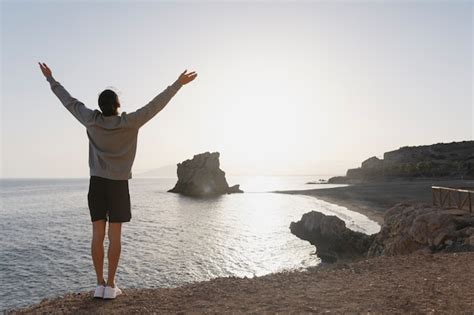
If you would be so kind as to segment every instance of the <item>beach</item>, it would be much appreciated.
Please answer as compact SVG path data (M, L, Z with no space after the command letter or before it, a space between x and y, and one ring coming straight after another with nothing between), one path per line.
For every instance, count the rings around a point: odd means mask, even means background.
M324 189L278 191L280 193L308 195L335 204L348 208L350 210L359 212L367 216L381 225L383 222L383 215L385 211L396 204L401 202L408 203L432 203L432 197L431 186L436 186L453 187L457 188L462 187L474 187L474 180L410 180L408 181L390 181L360 184L334 188ZM317 184L320 186L325 184Z

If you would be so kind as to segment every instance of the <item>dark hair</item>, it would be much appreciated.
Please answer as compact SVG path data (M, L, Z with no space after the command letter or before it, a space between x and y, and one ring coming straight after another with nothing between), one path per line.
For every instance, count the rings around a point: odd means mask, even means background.
M100 93L98 100L98 103L103 115L106 116L110 116L117 115L117 108L121 106L120 105L117 94L113 91L109 89L107 89Z

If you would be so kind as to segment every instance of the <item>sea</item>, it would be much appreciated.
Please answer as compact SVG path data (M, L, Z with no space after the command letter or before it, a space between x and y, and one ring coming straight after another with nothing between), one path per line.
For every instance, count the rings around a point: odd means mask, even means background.
M240 184L245 193L225 195L213 198L193 198L167 192L176 182L176 178L134 178L129 181L132 210L132 220L122 226L122 252L116 278L117 285L122 288L140 288L173 287L192 282L207 280L218 277L253 277L286 270L302 270L321 263L315 253L315 247L290 233L289 226L291 222L299 220L304 213L314 210L340 217L350 229L371 234L381 229L378 224L361 214L310 196L283 194L271 192L279 190L325 189L342 185L308 184L325 176L226 176L230 185ZM2 179L0 189L2 219L0 225L0 311L22 307L71 292L91 291L95 288L96 280L90 253L90 246L92 231L87 201L89 178L72 179Z

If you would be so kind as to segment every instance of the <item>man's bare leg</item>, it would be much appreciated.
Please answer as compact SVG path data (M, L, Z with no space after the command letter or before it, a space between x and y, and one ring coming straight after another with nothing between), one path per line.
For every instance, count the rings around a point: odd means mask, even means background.
M121 251L121 231L122 223L109 223L108 234L109 241L108 256L108 276L107 285L111 287L115 287L115 277Z
M103 275L104 253L104 248L103 244L105 236L106 221L104 220L93 221L93 234L91 248L91 252L94 266L97 278L97 284L101 284L105 285L105 281Z

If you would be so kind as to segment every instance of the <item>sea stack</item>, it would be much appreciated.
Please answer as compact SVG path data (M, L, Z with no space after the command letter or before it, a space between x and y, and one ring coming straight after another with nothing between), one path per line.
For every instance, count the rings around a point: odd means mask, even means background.
M239 187L240 185L229 186L225 177L225 172L220 169L219 152L207 152L195 155L194 154L193 158L177 164L177 172L178 180L174 188L170 189L169 192L178 193L189 196L211 196L234 193L240 193L244 192Z

